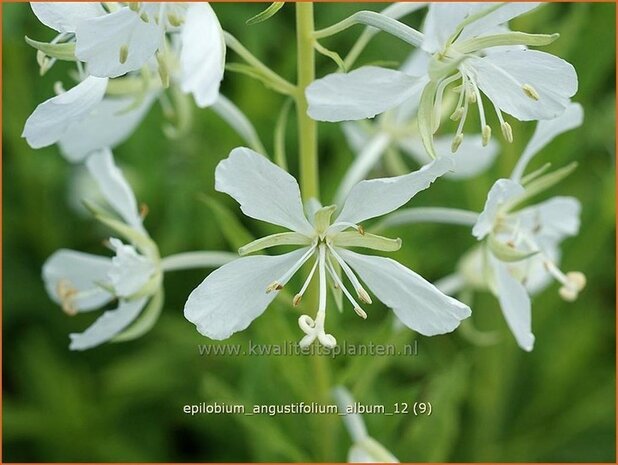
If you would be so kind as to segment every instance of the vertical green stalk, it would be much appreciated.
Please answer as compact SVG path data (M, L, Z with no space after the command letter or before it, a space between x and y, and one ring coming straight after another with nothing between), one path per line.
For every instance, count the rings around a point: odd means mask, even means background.
M308 104L305 95L305 89L315 78L315 61L314 40L313 36L314 28L313 3L309 2L297 2L296 7L297 57L298 62L297 67L298 78L296 100L299 140L300 183L303 200L311 198L319 198L317 147L317 123L307 115Z
M319 199L318 162L317 153L317 123L307 115L308 104L305 95L305 89L315 78L314 20L313 3L309 2L297 2L296 7L297 61L298 80L297 84L296 103L298 124L300 179L300 183L302 196L305 201L311 198ZM321 456L314 457L319 461L333 461L334 447L334 418L328 415L315 415L312 419L315 438L314 443ZM331 382L328 361L325 356L314 354L309 356L314 376L316 400L323 405L332 403L330 396ZM308 308L317 308L317 293L314 286L306 295L304 305Z

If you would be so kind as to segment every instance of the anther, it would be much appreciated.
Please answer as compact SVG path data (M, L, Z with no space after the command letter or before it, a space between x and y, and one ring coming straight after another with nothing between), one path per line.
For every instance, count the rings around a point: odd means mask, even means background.
M74 304L74 298L77 293L77 291L71 284L69 280L63 279L58 282L57 287L57 293L60 300L62 309L67 315L72 316L77 315L77 310Z
M369 304L373 303L369 295L365 290L364 288L360 287L359 286L356 290L358 296L361 301L365 303Z
M462 107L458 107L451 115L450 118L452 121L456 121L460 120L463 114L463 109Z
M463 134L461 133L455 136L452 142L451 149L452 153L455 153L458 149L463 141Z
M172 13L168 13L167 17L169 24L173 27L177 27L181 26L183 22L181 18Z
M491 128L489 125L485 125L482 130L482 145L485 146L488 144L491 137Z
M362 225L358 225L357 228L357 232L358 230L359 234L363 235L365 234L365 230L363 226Z
M140 3L138 2L128 2L128 6L131 10L135 12L139 11L140 7Z
M150 22L150 19L147 13L145 12L143 12L140 16L140 18L143 22L148 23Z
M296 294L293 299L292 302L293 306L296 307L300 304L302 297L302 295L300 294Z
M140 206L140 209L139 214L142 220L146 218L149 212L149 207L144 203L143 202Z
M522 87L523 92L530 98L536 101L538 101L540 97L538 93L534 87L529 84L524 84Z
M501 125L501 129L503 136L509 143L513 143L513 135L512 128L508 122L502 122Z
M354 307L354 311L362 318L365 319L367 318L367 314L366 313L362 308L358 307Z
M275 281L269 285L266 289L266 293L269 293L274 291L278 291L282 289L283 289L284 286L280 283L277 281Z
M119 54L119 60L121 64L123 64L127 61L129 50L127 45L123 45L120 47Z

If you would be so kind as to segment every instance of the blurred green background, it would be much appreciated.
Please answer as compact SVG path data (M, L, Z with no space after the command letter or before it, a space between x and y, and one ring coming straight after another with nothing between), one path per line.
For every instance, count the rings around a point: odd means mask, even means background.
M42 263L56 248L65 247L101 254L107 253L101 242L110 232L74 209L76 168L62 159L56 147L33 151L20 136L25 120L37 104L50 97L56 79L70 86L65 66L55 66L44 78L39 77L34 51L23 42L24 35L49 41L54 33L38 23L27 4L2 4L3 20L3 461L344 461L351 442L337 416L185 416L182 406L200 402L259 404L327 401L326 388L343 382L362 403L432 402L431 417L366 415L368 432L403 461L615 461L615 4L552 4L513 22L515 29L532 32L560 32L562 38L545 49L573 63L581 79L576 99L586 111L584 126L557 139L536 158L534 167L551 160L556 168L578 160L578 171L542 197L572 194L583 203L581 233L563 243L563 269L584 271L589 285L574 304L560 301L555 283L533 300L533 327L537 342L532 354L517 349L493 295L476 294L473 303L473 324L479 331L499 331L499 342L486 347L460 331L442 337L418 338L418 357L200 357L197 344L216 344L200 336L181 313L186 297L209 270L178 272L165 276L166 304L157 326L142 339L122 344L109 344L80 354L68 350L68 332L83 331L95 315L66 316L46 295L40 275ZM166 139L161 130L164 121L159 108L154 108L133 136L114 152L141 201L150 207L146 225L164 255L189 250L230 250L235 247L222 232L212 210L198 197L205 193L230 210L255 237L270 232L270 226L242 217L234 201L212 190L214 166L242 141L211 110L195 110L192 133L179 140ZM295 76L294 6L288 4L269 22L248 27L243 22L264 8L264 4L214 4L222 24L260 58L290 80ZM475 241L466 229L454 226L415 225L388 232L403 239L404 247L392 256L432 281L452 272L459 258ZM481 210L488 190L496 178L508 175L535 126L512 121L516 138L484 176L467 182L440 181L414 199L414 206L435 205ZM400 346L415 339L413 332L392 333L392 315L378 302L368 307L369 320L361 321L347 308L339 315L331 300L327 326L341 343L392 342ZM227 73L222 90L252 119L268 150L272 152L272 129L284 99L246 77ZM229 343L277 343L299 340L298 312L278 303ZM328 202L352 157L338 125L320 124L320 145L322 202ZM402 61L411 49L401 42L382 33L371 43L358 64L381 60ZM381 10L381 4L316 4L316 26L325 27L360 9ZM344 54L362 30L358 26L322 43ZM296 174L294 117L290 118L287 142L290 170ZM332 61L318 57L319 75L334 71ZM411 25L419 25L422 14L406 18ZM238 61L230 51L228 61Z

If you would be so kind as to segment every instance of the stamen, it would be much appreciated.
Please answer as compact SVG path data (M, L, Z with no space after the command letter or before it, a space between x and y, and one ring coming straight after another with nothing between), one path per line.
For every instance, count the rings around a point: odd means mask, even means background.
M301 257L285 274L266 287L266 293L281 290L285 285L298 270L310 257L314 252L316 248L316 245L312 245Z
M343 230L349 227L357 230L360 234L364 235L365 230L363 229L365 228L360 225L354 224L355 223L345 222L337 222L330 226L331 227L335 225L342 226L344 227L340 230Z
M538 93L534 87L529 84L524 84L522 87L523 92L530 98L536 101L538 101L540 97Z
M454 138L452 142L451 149L452 153L455 153L458 149L463 141L463 134L457 134Z
M338 255L332 246L328 245L329 250L333 256L339 264L346 275L354 287L360 300L366 303L370 304L372 303L371 299L369 295L364 289L357 278L354 273L344 260Z
M135 12L138 12L140 9L140 2L128 2L127 4L129 8L130 9Z
M569 272L565 274L550 260L546 260L544 264L549 273L558 281L563 285L559 290L559 295L565 300L571 302L577 299L579 293L583 290L586 285L586 279L583 273L576 271Z
M119 54L119 61L122 65L123 64L127 61L129 50L127 45L123 45L120 47Z
M512 128L509 123L504 120L501 110L494 104L494 108L500 123L503 136L509 143L513 143L513 135Z
M491 138L491 128L489 125L485 125L482 129L482 146L487 146Z
M60 300L62 309L67 315L72 316L77 315L77 310L75 306L74 300L76 295L78 294L78 290L72 286L70 281L67 279L60 279L57 284L57 293Z
M327 269L332 278L335 283L335 285L339 287L350 302L353 306L354 310L361 318L366 319L367 315L358 304L344 285L335 270L332 264L328 258L326 263Z
M451 149L454 154L461 144L463 140L463 129L467 116L469 103L467 97L464 101L462 114L459 123L457 131L452 143Z
M482 146L486 146L488 144L491 137L491 129L489 125L487 125L486 120L483 103L478 87L474 81L470 79L471 86L473 87L474 93L476 97L476 101L478 105L480 122L482 130Z
M293 298L293 306L298 306L301 300L301 299L309 285L317 268L319 260L317 256L315 262L310 271L308 276L300 290Z
M149 212L149 208L148 208L147 204L143 203L140 205L140 209L139 214L142 220L146 218Z

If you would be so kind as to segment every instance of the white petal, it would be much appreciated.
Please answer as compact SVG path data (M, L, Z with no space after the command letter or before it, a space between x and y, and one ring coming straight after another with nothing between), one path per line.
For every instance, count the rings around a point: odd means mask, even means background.
M404 101L414 93L420 80L399 71L372 66L366 66L347 73L334 73L313 82L306 90L306 95L309 106L308 113L311 118L321 121L337 122L372 118L376 115L396 106Z
M304 215L298 183L290 174L283 170L263 156L248 148L240 147L232 150L228 158L219 163L215 172L215 190L226 193L235 199L240 205L242 211L247 216L281 226L300 233L311 234L313 229Z
M434 3L430 3L427 15L424 22L423 31L425 36L422 45L422 49L432 54L444 48L447 41L454 32L456 28L465 18L469 13L473 5L469 3L459 3L438 2Z
M229 263L211 273L190 295L185 305L184 314L189 321L195 324L200 333L212 339L219 340L226 339L234 333L246 329L255 318L259 317L277 295L276 291L266 293L266 288L285 273L308 249L304 248L279 256L254 256L244 257Z
M478 175L486 170L494 161L499 149L499 144L492 139L484 148L482 145L482 137L479 135L466 135L458 150L454 155L451 151L452 137L444 136L437 137L433 140L439 158L443 156L452 158L454 165L453 171L445 174L445 178L456 180L467 179ZM399 145L404 152L409 155L422 165L429 162L431 159L427 153L421 141L417 138L410 137L399 141Z
M559 241L566 237L574 236L578 233L580 225L580 218L581 204L576 198L570 197L553 197L541 203L525 208L518 212L518 216L523 227L534 232L535 235L542 236Z
M83 20L103 15L106 13L100 2L29 2L34 13L41 23L59 32L74 32L78 23Z
M555 138L565 132L578 127L583 123L583 109L581 105L577 103L570 103L562 114L556 118L549 120L538 121L534 134L519 159L510 178L516 181L520 181L527 166L533 157Z
M60 304L62 300L59 295L59 290L67 291L72 290L77 292L71 300L71 305L75 311L89 311L99 308L111 300L113 296L98 284L107 282L107 274L112 265L110 258L64 249L60 249L47 259L43 267L42 274L48 294L56 302Z
M419 192L429 187L432 182L453 168L453 163L451 159L442 157L424 166L417 171L401 176L362 181L353 187L348 196L341 212L335 222L359 223L365 220L386 214L397 209L406 203Z
M90 155L86 161L86 165L90 173L96 182L103 195L109 204L127 224L143 232L142 221L134 194L132 190L119 168L115 165L112 153L109 149L104 149Z
M183 91L193 93L197 106L205 107L214 103L218 96L220 83L223 79L226 49L222 30L216 15L208 3L195 3L190 6L187 12L186 19L181 31L182 46L180 56L181 70L181 87Z
M83 81L68 91L39 104L27 120L22 135L32 148L41 148L55 143L64 135L71 125L86 117L102 100L107 87L107 79L89 76Z
M353 444L349 450L347 459L348 463L399 463L399 460L388 450L374 439L368 436L366 439L360 442Z
M141 19L138 14L127 7L124 7L112 13L80 22L76 30L76 56L82 61L87 62L87 70L89 74L102 77L117 77L140 68L150 60L161 45L163 37L163 29L152 21L146 22ZM120 60L122 47L127 47L128 53L123 64Z
M133 246L124 244L118 239L114 238L110 238L110 242L116 253L112 261L112 267L108 273L109 280L114 288L116 295L120 297L130 297L142 289L150 279L156 270L155 264L148 258L138 253Z
M500 207L508 200L523 193L524 189L520 184L508 179L499 179L494 184L490 190L483 210L480 214L477 221L472 230L472 234L478 239L481 240L491 232L495 224L497 215Z
M401 66L400 70L405 73L412 76L422 76L427 74L431 55L421 49L414 49L407 58L405 62Z
M577 90L578 82L576 72L572 65L562 59L547 53L534 50L510 50L499 53L494 53L483 58L476 58L466 61L463 65L473 68L479 88L495 104L503 111L522 121L555 118L563 113L571 98ZM538 101L530 97L522 90L524 85L532 86L539 95Z
M501 308L508 325L516 339L519 346L526 351L531 351L534 344L534 336L531 330L531 305L529 296L524 286L517 280L511 276L505 263L501 262L493 257L490 257L495 274L497 296L499 300Z
M70 333L71 343L69 347L72 350L84 350L92 348L110 340L133 322L145 305L148 299L146 296L142 298L133 300L121 300L117 309L107 311L92 324L87 330L82 333Z
M501 5L498 9L465 27L461 33L457 40L461 40L468 38L486 34L488 32L493 31L496 27L504 24L514 18L522 15L538 7L541 4L537 2L509 2ZM488 3L476 7L474 12L479 12L483 9L496 4Z
M156 94L149 94L138 106L127 111L134 103L134 99L129 97L113 98L105 98L85 117L71 125L65 132L59 141L60 150L68 160L74 162L81 161L92 152L107 147L113 148L123 142L132 134L143 119L154 101Z
M429 336L451 332L458 327L460 321L472 315L469 307L453 298L442 293L433 285L417 274L392 259L382 257L362 255L348 250L337 249L343 258L359 275L376 297L386 305L392 308L397 317L407 326L424 335Z

